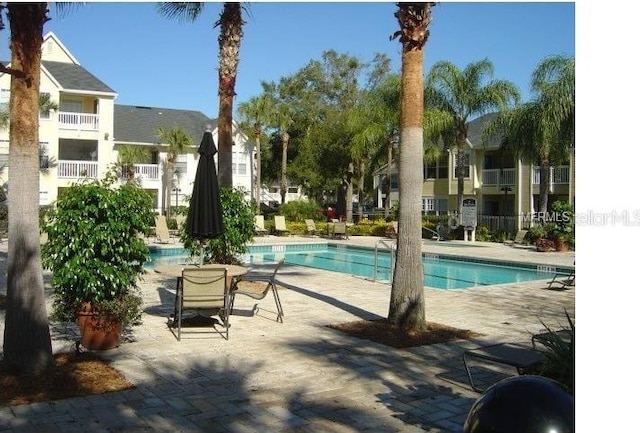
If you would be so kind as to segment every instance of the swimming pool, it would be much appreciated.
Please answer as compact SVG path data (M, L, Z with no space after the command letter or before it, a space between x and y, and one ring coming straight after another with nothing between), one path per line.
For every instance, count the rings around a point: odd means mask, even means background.
M314 244L259 245L249 247L249 254L242 258L245 263L255 264L274 262L284 257L286 263L338 272L378 281L390 281L391 273L391 253L387 250L378 250L377 257L374 249L362 247L318 243ZM471 287L530 281L550 278L557 272L570 271L560 268L535 265L511 265L485 260L466 258L466 257L423 254L424 276L424 285L431 288L444 289L463 289ZM169 263L185 263L185 251L181 249L152 249L149 267L158 262Z

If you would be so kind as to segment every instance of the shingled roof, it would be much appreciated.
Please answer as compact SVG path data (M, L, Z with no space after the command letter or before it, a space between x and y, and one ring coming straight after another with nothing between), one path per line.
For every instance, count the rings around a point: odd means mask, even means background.
M77 64L60 62L46 61L42 61L42 65L48 72L52 74L56 81L66 90L78 90L111 93L117 93L111 88L81 66Z
M482 140L482 136L484 129L491 121L497 117L497 113L488 113L477 118L467 123L468 129L467 138L473 147L498 148L501 144L501 137L497 135L492 136L483 147Z
M175 127L181 127L187 135L191 136L193 145L199 145L203 133L207 125L211 125L214 130L218 120L208 118L201 112L197 111L152 107L121 105L114 105L114 140L118 143L158 143L157 129L161 127L169 129Z

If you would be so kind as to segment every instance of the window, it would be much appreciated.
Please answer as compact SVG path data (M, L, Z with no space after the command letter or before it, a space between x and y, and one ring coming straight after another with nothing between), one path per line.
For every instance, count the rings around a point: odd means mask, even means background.
M241 175L246 175L247 173L247 164L245 163L238 163L238 174Z
M297 194L298 192L298 188L296 187L289 187L288 189L288 193L293 194Z
M182 175L187 173L187 155L185 154L178 154L174 163L174 173L177 174Z
M447 214L448 210L448 198L422 197L422 213L443 214Z
M39 165L40 169L48 169L49 167L49 146L47 142L40 142L39 145Z
M50 119L50 111L48 108L44 110L41 110L39 115L40 119ZM50 105L51 101L51 94L47 92L41 92L40 94L41 102L45 97L46 99Z
M9 151L9 140L0 140L0 170L1 172L4 168L8 167Z
M464 177L469 179L470 175L469 158L469 154L465 153L464 158L463 164L464 166ZM458 175L458 170L457 163L458 155L456 152L454 160L454 170L455 176L457 179Z
M448 179L448 155L449 154L445 153L436 160L434 161L427 162L425 170L426 170L425 177L427 179Z
M10 90L8 89L0 89L0 110L4 111L8 111L9 110Z
M80 100L63 100L60 104L60 111L67 112L77 113L81 113L83 112L82 107L82 101Z

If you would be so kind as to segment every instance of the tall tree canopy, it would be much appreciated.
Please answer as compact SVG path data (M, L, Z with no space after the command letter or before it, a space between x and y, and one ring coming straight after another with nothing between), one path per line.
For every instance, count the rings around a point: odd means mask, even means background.
M218 125L218 176L222 187L233 187L232 168L232 155L233 103L237 73L240 55L240 46L243 34L242 5L238 2L225 2L219 18L215 23L214 27L220 27L220 33L218 38L219 50L219 66L218 71L219 83L218 88L219 102ZM165 17L193 21L200 16L204 8L205 3L191 2L163 2L158 5L158 12Z
M519 156L540 166L540 184L538 212L546 212L548 208L548 198L550 187L550 172L553 165L566 163L571 157L575 141L575 61L573 57L557 55L545 58L537 66L532 75L531 88L533 96L531 100L508 111L500 113L487 127L484 132L484 138L488 139L492 134L500 133L504 136L503 145Z
M512 105L519 101L520 95L515 85L509 81L493 79L493 64L487 58L477 62L471 63L462 70L449 61L441 61L434 64L427 75L426 102L430 111L425 121L428 129L428 135L432 137L439 136L445 146L456 149L456 164L455 175L457 179L457 212L461 211L464 192L465 166L466 162L465 147L468 133L467 126L468 122L477 116L498 110L506 110Z

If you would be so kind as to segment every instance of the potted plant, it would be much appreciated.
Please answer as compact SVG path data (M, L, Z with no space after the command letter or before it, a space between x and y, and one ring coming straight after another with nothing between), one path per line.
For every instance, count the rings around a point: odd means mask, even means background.
M567 251L569 248L569 244L572 240L574 232L574 214L572 206L568 202L562 201L557 201L552 204L553 220L548 230L549 234L549 238L554 240L556 251Z
M42 258L44 267L52 271L53 305L52 319L67 322L77 320L80 329L82 345L93 350L110 349L119 345L122 327L140 323L142 302L137 284L144 271L143 265L147 259L148 249L140 234L146 232L153 220L152 196L133 182L117 186L118 178L114 166L102 181L94 180L75 183L61 192L55 207L48 212L47 224L42 228L49 238L42 248Z
M536 242L536 247L537 251L542 252L547 252L551 251L555 249L555 241L551 239L545 238L539 238Z

